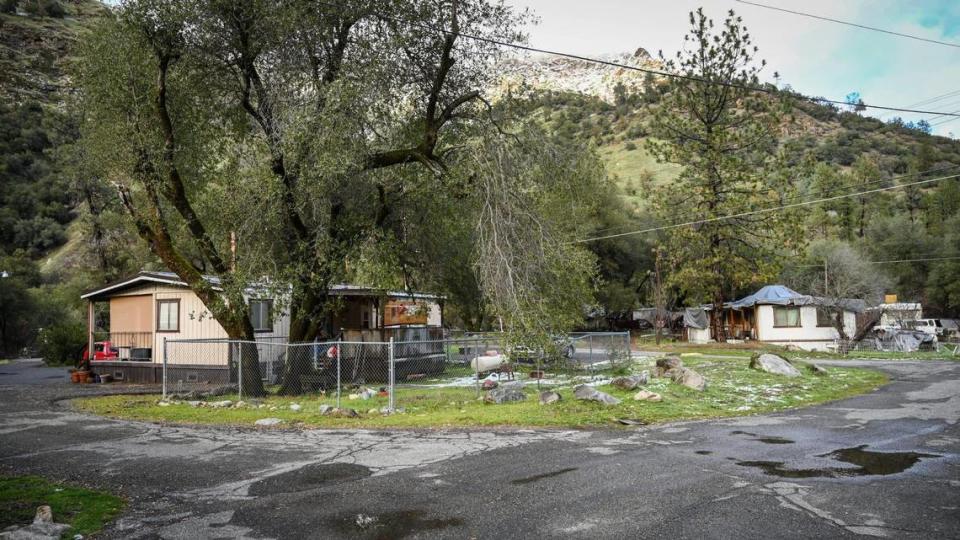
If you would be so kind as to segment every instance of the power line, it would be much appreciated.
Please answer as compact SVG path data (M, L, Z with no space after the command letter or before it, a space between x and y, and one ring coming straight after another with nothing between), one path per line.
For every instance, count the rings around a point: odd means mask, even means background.
M783 205L710 218L627 232L576 240L571 243L583 243L652 232L708 223L766 213L841 199L850 197L870 194L919 185L960 177L960 174L946 176L904 184L879 188L852 193Z
M735 0L736 2L763 8L792 14L836 23L859 28L912 39L951 47L960 48L960 44L935 40L879 28L826 17L787 9L759 3L743 0Z
M949 98L960 94L960 90L955 90L950 92L929 98L907 105L907 107L914 107L926 105ZM885 112L878 115L878 119L884 117L890 114L889 112Z
M889 182L902 179L936 173L958 168L960 165L947 165L942 167L885 178L877 179L854 186L837 185L822 191L820 196L828 196L843 190L850 188L861 188L880 183ZM597 233L617 229L621 229L633 226L628 223L623 225L613 226L600 229L592 232ZM796 195L782 199L781 204L801 199L805 196L802 194L796 194ZM679 217L695 215L696 211L691 211L679 215Z
M779 90L746 85L727 81L715 81L696 76L633 66L612 61L594 58L524 45L517 43L456 31L378 13L373 14L382 19L445 34L515 49L561 57L660 76L691 81L773 95L778 94ZM921 114L943 114L938 111L932 111L876 105L862 103L855 106L880 110L916 113ZM854 105L844 101L810 97L798 94L791 94L799 99L822 105L826 103L844 106ZM342 6L319 0L316 3L343 10ZM960 117L960 113L949 115Z
M907 259L892 260L874 261L866 261L866 263L871 264L903 263L912 262L925 262L932 261L955 260L960 260L960 256L955 256L951 257L933 257L929 258Z

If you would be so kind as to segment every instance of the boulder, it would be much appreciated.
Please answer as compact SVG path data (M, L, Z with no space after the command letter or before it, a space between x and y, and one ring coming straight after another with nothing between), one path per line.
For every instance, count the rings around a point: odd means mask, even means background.
M671 378L674 383L683 385L698 391L704 391L706 387L706 381L703 376L689 368L681 367L672 370Z
M231 407L233 403L231 400L221 400L223 401L209 402L208 406L215 408L222 408Z
M272 426L277 425L283 423L283 420L279 418L262 418L264 419L259 419L255 421L255 425L260 426Z
M37 508L33 522L34 524L39 523L52 523L53 519L52 510L50 506L46 505L42 505Z
M330 405L324 404L319 406L319 413L322 415L328 415L333 411L334 407Z
M813 375L820 376L826 376L828 373L827 369L817 364L813 363L808 363L807 368Z
M682 368L683 364L679 356L670 356L656 359L655 370L655 377L670 377L674 370Z
M619 404L621 400L608 394L597 390L591 386L584 384L574 386L574 395L577 399L581 400L596 401L604 404L613 405Z
M562 397L559 393L552 391L545 391L540 393L539 398L539 402L541 405L545 405L561 401Z
M291 411L298 412L302 409L301 405L296 403L292 403L288 406Z
M204 402L197 400L192 400L186 402L189 406L194 407L202 407Z
M512 383L508 384L504 384L496 388L489 390L484 397L485 402L498 404L526 400L526 396L523 390L522 384L518 383Z
M242 408L246 406L248 404L247 403L241 400L240 400L233 404L234 409L235 408Z
M648 383L648 372L644 372L639 375L623 376L614 378L610 384L620 389L629 391L634 390L640 385Z
M32 524L24 527L12 526L5 529L0 533L0 539L19 540L58 540L65 531L72 527L68 524L54 523L51 508L46 505L38 507Z
M350 408L334 408L330 415L333 416L343 418L355 418L359 417L359 413L355 410Z
M662 401L662 396L659 394L645 390L641 390L635 395L634 395L633 399L639 401L645 401L658 402Z
M751 357L750 368L770 373L790 377L798 377L803 374L798 370L785 359L777 355L768 353L755 354Z
M166 407L171 405L171 402L167 401L162 401L162 400L158 402L157 405L161 407Z

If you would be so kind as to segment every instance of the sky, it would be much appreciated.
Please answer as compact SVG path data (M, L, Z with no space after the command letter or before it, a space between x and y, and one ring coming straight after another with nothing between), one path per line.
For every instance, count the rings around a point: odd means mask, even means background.
M880 105L960 113L960 94L925 104L917 103L960 89L960 49L794 15L726 0L505 0L512 6L531 9L540 21L527 29L531 46L585 55L631 52L641 46L655 56L660 49L669 57L677 51L689 26L688 13L703 5L706 14L720 23L731 8L741 16L759 50L758 58L767 59L766 78L772 82L775 70L780 76L781 84L788 84L803 94L841 100L850 92L859 92L864 102ZM960 45L960 0L755 0L761 3ZM960 138L960 118L936 126L951 117L867 111L886 120L898 115L908 121L929 120L936 134Z

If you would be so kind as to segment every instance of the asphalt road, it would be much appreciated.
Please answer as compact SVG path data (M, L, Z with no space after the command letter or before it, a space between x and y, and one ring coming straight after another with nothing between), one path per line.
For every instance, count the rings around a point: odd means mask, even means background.
M870 363L892 375L892 383L872 394L788 413L615 431L544 431L540 430L397 432L311 430L307 431L253 430L177 427L108 420L74 413L62 398L102 390L97 387L70 385L44 375L0 375L0 471L10 474L30 473L114 491L129 499L128 511L103 533L108 538L506 538L561 537L584 538L788 538L875 536L897 538L957 538L960 534L960 363L922 362ZM39 370L26 364L7 364L0 371Z

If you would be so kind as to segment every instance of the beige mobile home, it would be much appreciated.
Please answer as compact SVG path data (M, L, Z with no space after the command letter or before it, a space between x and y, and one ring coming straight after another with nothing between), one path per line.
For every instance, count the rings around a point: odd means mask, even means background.
M211 341L228 339L225 330L211 315L198 297L172 272L143 272L85 293L80 297L88 301L88 347L92 346L91 367L94 372L130 382L159 382L166 340L206 340L204 354L168 356L168 369L184 371L184 379L218 381L227 380L225 361L228 344ZM341 297L340 308L329 316L317 339L321 341L341 336L346 340L365 341L385 341L392 337L405 341L436 339L442 334L442 298L432 294L386 291L353 285L335 285L328 294ZM287 343L290 318L268 294L250 288L246 296L257 341L264 343ZM214 277L205 277L216 289L220 281Z

